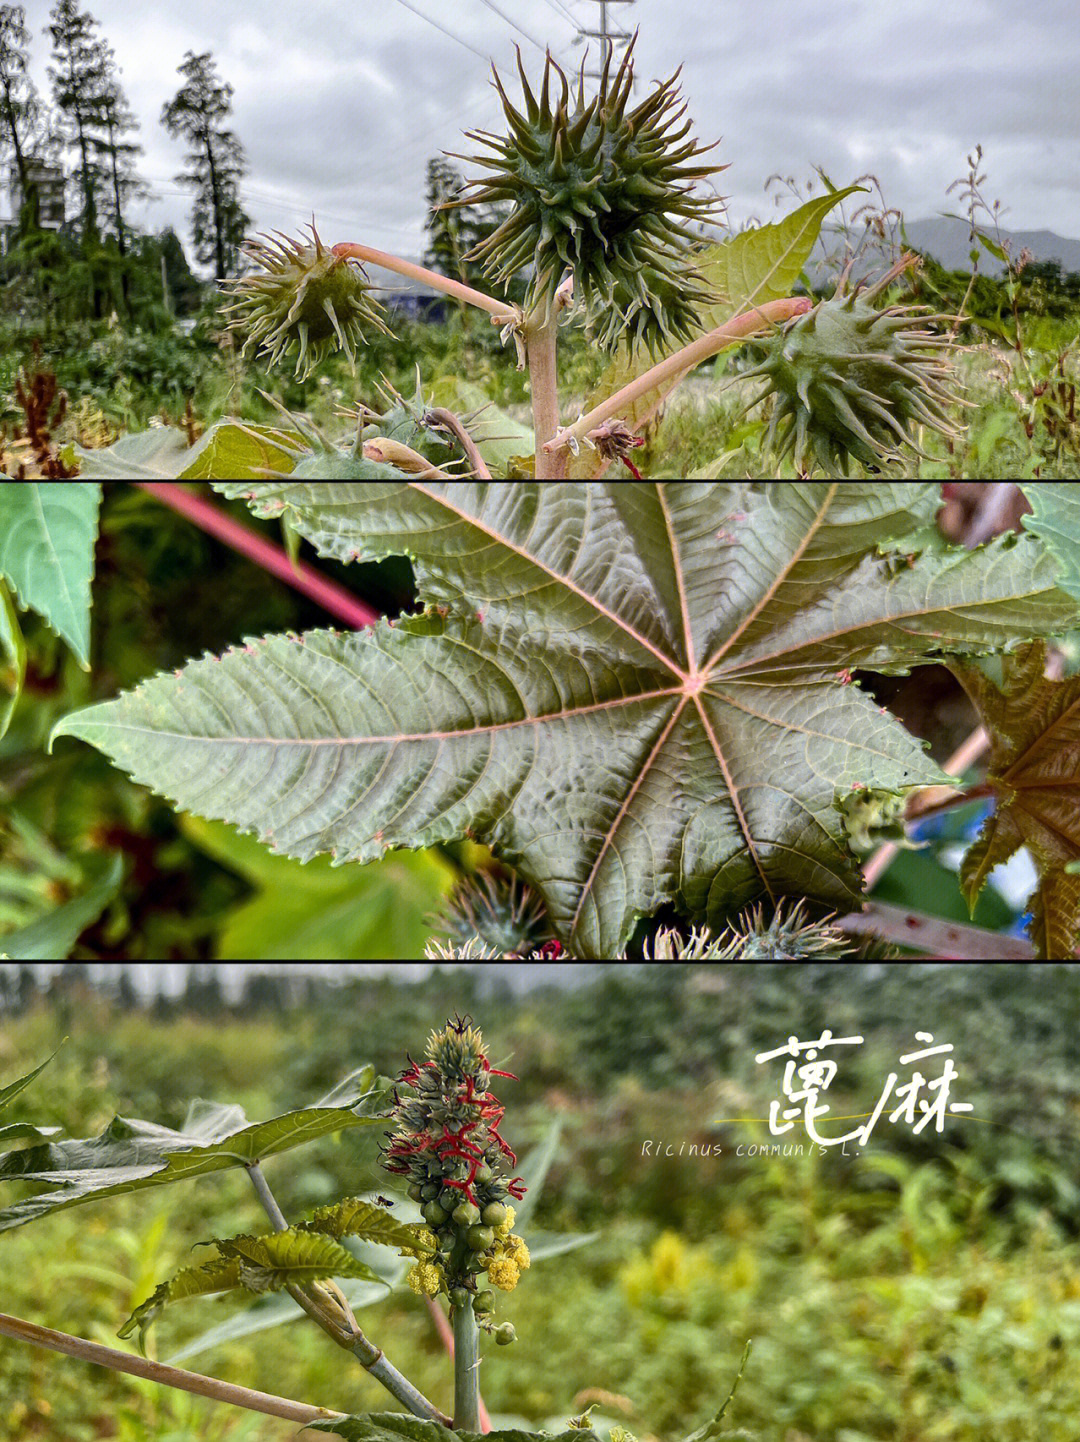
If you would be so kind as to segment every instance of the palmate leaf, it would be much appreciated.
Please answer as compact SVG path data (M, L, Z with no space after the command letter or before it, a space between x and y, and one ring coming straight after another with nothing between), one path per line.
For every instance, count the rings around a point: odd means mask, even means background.
M116 1117L101 1135L32 1147L0 1155L0 1180L37 1181L54 1189L0 1209L0 1232L18 1226L55 1211L113 1195L176 1182L256 1161L353 1126L384 1125L393 1099L390 1085L378 1083L372 1066L359 1069L318 1102L259 1123L249 1123L241 1107L195 1102L179 1132L150 1122Z
M962 888L972 910L989 873L1025 844L1038 867L1039 883L1026 908L1033 915L1029 933L1041 959L1070 959L1080 939L1080 875L1068 869L1080 860L1080 675L1061 681L1045 679L1046 646L1041 641L1022 646L1002 659L1003 683L999 689L978 667L953 661L950 666L979 712L992 744L987 781L998 803L960 866Z
M301 860L327 850L341 863L468 836L488 845L542 894L558 937L581 959L616 957L636 922L668 901L715 928L758 896L803 895L847 910L859 904L861 875L834 801L860 787L894 792L947 780L912 737L845 676L855 666L896 674L946 653L981 653L1074 624L1077 604L1055 585L1056 564L1034 537L1006 537L978 550L924 555L896 568L876 545L928 522L940 500L936 486L917 483L285 483L215 482L227 496L246 495L260 514L283 514L326 556L363 561L410 555L426 614L347 635L327 631L265 639L149 680L132 693L64 719L53 734L84 738L182 808L231 822Z
M149 1326L167 1305L190 1297L239 1290L260 1294L340 1276L378 1282L378 1276L332 1238L292 1229L263 1236L241 1235L227 1240L215 1239L209 1244L217 1248L218 1255L195 1267L184 1268L157 1287L150 1297L136 1308L117 1334L125 1338L138 1328L141 1343Z
M1032 507L1033 515L1021 518L1025 527L1042 538L1060 566L1059 586L1080 600L1080 498L1074 488L1075 483L1061 482L1032 482L1019 486Z

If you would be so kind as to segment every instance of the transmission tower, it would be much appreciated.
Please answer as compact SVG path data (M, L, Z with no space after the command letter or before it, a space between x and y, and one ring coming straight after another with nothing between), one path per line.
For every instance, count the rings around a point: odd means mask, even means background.
M586 37L594 37L600 39L600 69L612 53L615 41L628 42L630 38L630 32L622 29L610 29L608 21L608 5L613 4L634 4L636 0L591 0L600 5L600 16L599 29L582 29L578 31L577 43ZM600 79L600 70L585 73L587 77Z

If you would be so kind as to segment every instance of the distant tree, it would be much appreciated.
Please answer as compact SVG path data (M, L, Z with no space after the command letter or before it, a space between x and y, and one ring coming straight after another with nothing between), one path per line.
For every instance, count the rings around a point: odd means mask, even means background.
M281 1013L285 1010L286 994L285 978L275 974L257 972L244 974L242 1009L246 1011Z
M123 136L138 129L138 123L120 86L119 75L111 48L106 47L107 61L105 75L96 105L99 132L90 136L100 167L106 172L108 189L111 193L111 217L122 267L122 287L125 305L130 313L129 269L124 264L129 248L123 216L123 204L133 196L148 194L148 187L136 176L135 157L143 152L140 145L124 140Z
M19 969L17 987L17 1005L20 1013L29 1010L39 998L40 992L33 972L29 966L23 964Z
M187 139L190 147L186 156L190 168L176 176L179 184L194 187L193 230L196 257L200 263L214 265L215 279L220 281L238 268L240 244L251 222L239 202L239 182L245 171L244 152L238 138L222 124L231 112L232 86L218 80L211 51L198 54L188 51L179 71L187 80L173 99L163 107L161 121L171 135Z
M423 263L429 268L482 290L489 284L479 263L465 258L469 251L494 232L511 212L510 202L456 205L450 203L461 196L464 183L462 175L443 157L433 157L427 164L426 196L427 208L426 228L428 238ZM524 293L525 280L513 277L508 288L510 298L520 301Z
M170 295L173 308L177 315L188 315L198 311L202 298L203 286L191 270L180 239L170 226L156 237L164 263L166 285Z
M184 1009L194 1014L206 1017L217 1017L222 1015L225 1010L225 1003L217 968L212 965L196 965L188 968L185 988L182 999Z
M40 111L40 104L28 72L28 48L30 38L25 23L25 10L22 5L0 4L0 158L6 161L8 150L13 156L23 203L23 213L20 218L20 229L37 228L39 218L37 186L32 182L29 164L30 135Z
M89 251L98 241L97 193L106 176L99 157L96 142L101 125L101 102L109 77L109 51L103 40L93 35L98 23L88 12L81 12L75 0L56 0L47 32L52 36L55 66L48 68L56 107L63 119L67 145L78 150L75 178L82 196L81 231L85 251Z
M116 1003L123 1011L131 1011L139 1008L141 1004L139 994L126 968L121 968L117 989Z

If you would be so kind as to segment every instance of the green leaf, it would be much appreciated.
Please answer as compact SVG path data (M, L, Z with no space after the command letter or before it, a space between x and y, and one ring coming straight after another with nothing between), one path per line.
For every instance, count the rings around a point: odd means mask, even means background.
M424 919L454 882L454 871L436 851L393 855L367 869L332 867L328 857L316 857L306 865L272 852L256 840L222 824L186 815L181 826L188 838L224 865L241 874L257 892L226 915L218 933L215 954L220 960L378 960L421 954L430 930Z
M745 1345L738 1370L727 1398L715 1416L706 1424L687 1437L686 1442L711 1442L715 1439L725 1435L721 1425L724 1416L735 1395L752 1348L752 1341L748 1340Z
M305 454L308 447L299 433L225 419L212 426L187 454L179 479L198 480L227 475L239 480L260 477L269 472L290 472L299 454Z
M335 1433L349 1442L582 1442L581 1430L568 1430L555 1435L518 1429L494 1430L483 1435L461 1430L452 1430L435 1421L423 1420L404 1413L372 1413L318 1421L305 1424L309 1430Z
M58 1133L61 1129L57 1127L41 1127L26 1123L13 1123L0 1126L0 1144L5 1144L12 1141L29 1139L42 1140Z
M1032 508L1033 515L1025 514L1022 519L1023 525L1043 540L1059 565L1059 586L1080 601L1080 499L1074 489L1075 482L1040 482L1019 485Z
M515 1229L520 1233L528 1223L535 1209L545 1180L556 1153L561 1134L562 1118L556 1117L542 1142L526 1154L518 1166L519 1173L525 1184L525 1196L515 1204Z
M37 611L73 650L85 669L89 669L91 585L101 497L101 484L81 482L16 482L0 486L0 572L18 593L20 603Z
M992 870L1025 845L1039 870L1039 883L1025 908L1033 914L1029 932L1040 959L1054 960L1072 956L1080 938L1080 877L1068 869L1080 859L1080 675L1061 681L1045 678L1046 645L1038 640L1002 657L1002 686L996 686L978 667L954 660L949 665L976 708L990 737L991 753L986 782L997 803L965 857L960 870L963 890L971 909Z
M110 447L87 450L76 444L72 448L79 463L81 476L113 480L154 479L179 479L195 453L189 445L186 430L165 426L122 436Z
M374 1274L333 1239L292 1229L262 1236L243 1235L228 1239L215 1239L209 1244L217 1248L218 1255L195 1267L181 1269L174 1277L158 1286L149 1298L136 1308L117 1334L126 1338L138 1327L141 1345L147 1329L167 1304L195 1296L240 1290L262 1294L294 1285L303 1285L338 1276L378 1281Z
M289 1295L268 1294L226 1321L207 1330L189 1341L178 1351L165 1359L169 1364L174 1365L226 1343L289 1323L307 1315ZM392 1281L349 1281L344 1278L334 1278L351 1308L356 1311L388 1296L387 1287L397 1281L396 1276ZM406 1265L402 1260L399 1273L404 1274Z
M24 641L10 593L4 582L0 578L0 740L4 736L8 728L12 714L21 694L25 678L26 652Z
M297 1230L323 1234L335 1239L348 1236L406 1250L412 1255L426 1255L433 1250L428 1235L398 1221L387 1211L376 1204L359 1197L351 1197L317 1209L310 1220L299 1224Z
M843 675L851 667L901 674L948 653L976 654L1069 626L1076 603L1054 585L1055 563L1034 538L1003 537L983 548L922 555L894 576L877 543L926 522L939 501L935 485L876 481L864 483L592 483L214 483L227 495L247 494L260 512L283 507L322 554L367 561L408 553L427 613L345 635L328 631L260 640L147 681L134 692L64 719L54 731L94 743L138 779L188 810L226 819L302 860L328 850L338 862L375 860L392 847L420 848L466 836L489 846L541 893L559 939L582 960L617 957L636 921L668 902L715 927L757 897L797 894L849 909L860 903L862 875L833 802L858 787L895 792L948 779L904 729Z
M746 309L788 296L811 254L825 216L838 202L864 187L852 186L809 200L782 221L749 229L705 249L697 264L721 300L702 314L699 335L714 329ZM582 411L587 412L652 366L656 362L643 351L630 356L623 352L615 359L586 398ZM682 377L677 376L638 398L621 417L634 431L639 430L657 411ZM583 447L579 456L570 458L569 475L587 478L596 474L597 456Z
M29 1086L42 1071L48 1066L60 1050L59 1046L47 1059L31 1072L0 1088L0 1110L7 1106L13 1099Z
M100 879L82 895L67 902L35 921L0 937L0 942L10 959L20 961L63 960L68 956L82 932L95 923L119 891L124 879L124 858L117 854L109 860Z
M528 1230L527 1241L531 1261L535 1263L576 1250L597 1240L601 1234L597 1232L584 1234L570 1233L557 1233L544 1231ZM519 1224L515 1220L515 1232L520 1234Z
M0 1231L19 1226L55 1211L102 1198L189 1179L266 1158L330 1134L355 1126L384 1125L393 1101L389 1084L377 1085L373 1067L366 1067L354 1072L318 1102L259 1123L249 1123L240 1107L194 1102L180 1131L149 1122L116 1117L99 1137L59 1142L9 1153L0 1158L0 1180L38 1181L54 1188L0 1210Z

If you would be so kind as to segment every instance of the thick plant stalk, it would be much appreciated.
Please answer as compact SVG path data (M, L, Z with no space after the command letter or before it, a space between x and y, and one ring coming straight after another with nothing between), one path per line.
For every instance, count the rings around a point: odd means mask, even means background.
M553 313L546 318L546 323L527 324L525 332L526 350L530 378L535 444L535 475L537 479L557 479L563 473L564 457L546 447L558 430L558 415L556 353L557 334L555 317Z
M948 921L887 903L870 900L861 911L839 918L831 925L850 935L868 934L922 951L940 960L1012 960L1031 961L1035 959L1035 950L1031 943L1021 938L1006 936L967 924Z
M556 451L581 442L590 431L609 418L621 416L632 403L658 386L675 378L734 343L767 328L783 323L810 310L813 304L808 297L788 297L769 302L736 316L667 357L633 380L546 442L546 450ZM542 443L537 437L538 450Z
M350 1351L367 1371L415 1416L438 1421L444 1425L450 1425L450 1419L438 1409L388 1361L382 1352L364 1336L343 1297L339 1301L329 1294L324 1302L311 1294L315 1290L289 1285L288 1292L310 1317L340 1345ZM287 1231L288 1224L256 1161L245 1166L254 1189L276 1231ZM331 1305L335 1308L332 1315L329 1309Z
M136 1356L4 1314L0 1314L0 1334L120 1372L256 1412L299 1423L343 1417L342 1413L247 1388Z
M435 1297L426 1297L425 1301L439 1335L451 1359L455 1356L455 1347L453 1330ZM491 1431L491 1420L481 1393L478 1388L477 1400L481 1431L486 1434Z
M239 523L202 497L188 491L179 483L134 482L136 486L175 511L204 531L321 605L327 612L357 630L375 624L380 618L379 613L343 588L299 560L295 566L283 549Z
M455 1384L455 1398L453 1426L455 1430L480 1432L478 1372L479 1361L478 1348L478 1327L472 1304L453 1308Z

